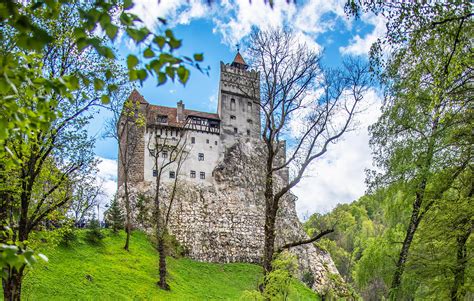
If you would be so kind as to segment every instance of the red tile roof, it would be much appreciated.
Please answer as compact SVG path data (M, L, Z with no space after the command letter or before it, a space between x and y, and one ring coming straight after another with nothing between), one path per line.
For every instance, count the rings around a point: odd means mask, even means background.
M148 104L148 103L142 95L135 89L134 88L130 95L128 99L131 100L135 101L139 101L142 104Z
M168 126L180 126L184 123L177 121L177 107L169 107L149 104L145 99L138 91L134 89L128 99L137 100L141 103L146 105L146 118L147 124L152 124L156 122L156 117L159 115L164 115L168 117ZM218 114L212 113L203 112L192 110L184 109L185 120L189 116L194 116L204 118L219 120Z
M237 63L243 65L247 65L240 53L241 52L237 52L237 53L233 61L235 63Z

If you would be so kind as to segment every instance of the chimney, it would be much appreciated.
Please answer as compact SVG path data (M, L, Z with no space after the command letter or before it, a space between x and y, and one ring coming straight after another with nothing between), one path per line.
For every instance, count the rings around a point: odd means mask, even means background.
M177 121L180 122L184 121L185 120L185 116L184 111L185 105L184 105L182 100L179 100L177 104Z

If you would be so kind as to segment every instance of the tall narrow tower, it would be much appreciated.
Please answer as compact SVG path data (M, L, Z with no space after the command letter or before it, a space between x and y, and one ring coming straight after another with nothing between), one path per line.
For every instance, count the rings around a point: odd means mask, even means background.
M237 139L254 138L260 138L260 130L261 126L260 119L260 80L259 73L254 70L248 70L248 66L238 51L231 65L221 62L218 105L218 112L221 123L221 140L225 147L229 147L235 143Z

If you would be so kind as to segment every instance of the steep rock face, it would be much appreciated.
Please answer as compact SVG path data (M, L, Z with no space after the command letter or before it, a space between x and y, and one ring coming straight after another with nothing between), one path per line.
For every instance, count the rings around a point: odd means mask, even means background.
M189 257L197 260L209 262L243 262L260 263L262 259L264 238L264 204L263 186L264 176L263 148L255 141L250 142L240 142L229 148L213 173L215 185L197 185L189 183L183 180L179 184L176 198L171 209L170 231L187 250ZM329 254L311 244L299 246L290 250L297 255L300 269L300 276L309 272L314 276L315 281L313 287L316 291L324 293L328 288L336 289L330 280L332 276L339 274ZM295 204L296 196L288 194L283 197L277 220L277 246L302 239L307 237L296 215ZM139 193L151 199L154 192L154 184L149 182L142 182L133 186L133 201ZM163 195L167 195L168 188L164 188ZM164 204L169 202L164 196Z

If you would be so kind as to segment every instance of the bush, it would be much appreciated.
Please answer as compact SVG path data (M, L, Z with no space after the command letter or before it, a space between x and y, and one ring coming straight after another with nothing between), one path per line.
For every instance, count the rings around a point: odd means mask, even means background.
M76 232L74 226L74 221L70 219L68 219L63 225L62 227L58 229L60 237L60 245L67 247L69 247L73 242L77 240L77 237Z
M179 242L174 235L169 234L165 234L165 247L168 253L168 255L173 257L174 258L180 258L187 255L188 252L186 250Z
M119 205L118 201L116 197L115 196L110 205L110 208L106 211L105 216L105 220L107 224L111 227L113 232L117 233L119 229L123 229L124 225L124 218L123 213Z
M104 235L101 230L100 226L99 221L93 218L89 223L87 233L86 231L85 240L92 244L98 244L101 242L104 237Z
M309 288L312 288L313 284L314 284L315 280L313 273L310 271L305 271L303 274L302 278L302 282L306 284Z

